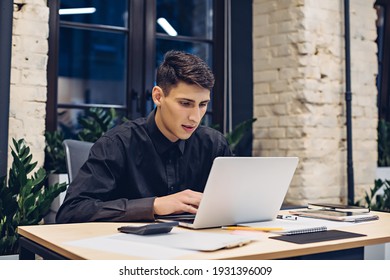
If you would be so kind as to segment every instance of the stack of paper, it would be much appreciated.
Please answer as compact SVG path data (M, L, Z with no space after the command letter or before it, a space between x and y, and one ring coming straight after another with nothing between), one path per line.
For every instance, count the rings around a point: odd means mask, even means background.
M307 210L294 210L290 211L291 214L299 216L315 218L346 222L362 222L376 220L379 218L378 216L370 213L362 213L348 212L338 211L325 209L323 210L309 209Z
M353 206L340 204L326 203L308 203L307 209L326 210L330 210L344 212L362 213L366 213L370 212L370 209L366 207L360 206Z

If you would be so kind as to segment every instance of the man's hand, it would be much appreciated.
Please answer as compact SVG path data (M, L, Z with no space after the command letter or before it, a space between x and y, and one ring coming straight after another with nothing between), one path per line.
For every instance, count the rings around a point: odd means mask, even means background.
M161 197L157 197L154 202L154 214L158 215L162 215L175 214L187 212L189 213L196 214L199 205L202 197L202 193L189 190L185 190L174 194Z

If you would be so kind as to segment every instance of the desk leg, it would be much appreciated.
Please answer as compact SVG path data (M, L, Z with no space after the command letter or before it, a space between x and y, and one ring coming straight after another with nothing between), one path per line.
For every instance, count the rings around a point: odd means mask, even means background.
M39 255L41 257L46 260L61 260L68 259L63 256L55 252L50 250L39 244L32 241L27 238L20 236L19 239L19 246L20 252L19 259L22 260L33 260L35 259L35 255Z
M19 260L34 260L35 258L35 253L31 251L31 250L26 247L26 245L25 241L23 237L20 237L19 242L19 248L20 252L19 255Z

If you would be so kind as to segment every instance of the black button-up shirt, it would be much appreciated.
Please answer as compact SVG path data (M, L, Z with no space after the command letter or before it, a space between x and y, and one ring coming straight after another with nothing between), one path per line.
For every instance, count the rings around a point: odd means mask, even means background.
M57 214L57 223L97 221L121 221L154 220L153 207L155 197L164 196L187 189L203 192L213 160L219 156L232 156L227 141L221 133L209 127L199 126L189 139L172 143L163 135L157 127L154 118L154 111L148 117L127 122L110 130L93 145L89 157L68 189L66 197Z

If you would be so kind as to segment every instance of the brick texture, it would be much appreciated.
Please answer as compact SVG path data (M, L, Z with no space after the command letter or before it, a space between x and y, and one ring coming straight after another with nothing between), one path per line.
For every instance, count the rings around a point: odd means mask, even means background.
M33 155L33 160L38 162L38 166L42 166L44 161L44 150L45 142L44 138L46 109L47 85L46 74L48 55L48 26L49 10L45 0L24 0L15 2L23 4L19 10L16 4L14 6L13 25L12 48L11 75L10 100L9 139L9 144L12 145L12 138L18 139L24 138L29 146ZM12 159L9 153L8 167Z
M346 151L345 75L344 18L342 1L335 0L319 1L287 1L253 0L253 9L254 116L258 119L254 124L253 155L258 156L299 156L300 162L285 202L292 204L304 205L310 201L345 202L347 197ZM375 12L372 1L350 1L351 45L353 146L355 191L358 200L362 195L364 190L374 184L377 155L377 115L375 78L377 73Z

